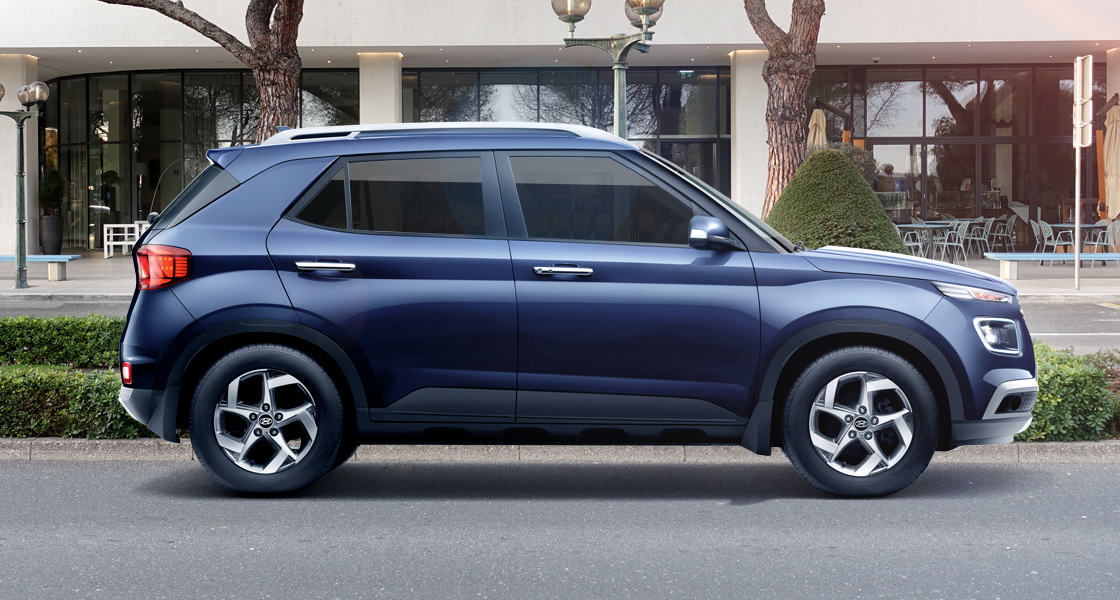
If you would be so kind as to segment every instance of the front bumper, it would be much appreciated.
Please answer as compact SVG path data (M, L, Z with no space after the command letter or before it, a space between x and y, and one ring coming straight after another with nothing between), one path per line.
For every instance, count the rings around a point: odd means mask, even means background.
M165 440L178 443L180 441L176 423L180 386L170 386L165 390L149 390L133 388L122 386L119 395L118 400L132 417L146 426L154 433Z
M1012 442L1015 435L1024 431L1031 425L1033 418L1031 411L1033 407L1033 398L1027 407L1020 411L1000 412L1000 406L1004 399L1011 395L1021 395L1032 394L1037 397L1038 385L1035 378L1005 381L998 385L990 400L982 418L978 420L952 420L952 446L999 444Z

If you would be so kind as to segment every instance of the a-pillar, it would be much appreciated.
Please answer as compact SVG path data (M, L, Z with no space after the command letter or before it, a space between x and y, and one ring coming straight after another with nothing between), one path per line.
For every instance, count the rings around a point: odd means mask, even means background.
M767 131L765 117L768 92L766 84L762 77L762 67L769 54L766 50L739 50L731 53L731 145L731 183L732 199L741 206L759 216L764 205L768 165Z
M402 119L402 79L401 66L402 54L394 52L389 53L359 53L360 109L360 121L364 124L389 123L400 123Z
M17 142L15 121L7 117L0 116L0 255L14 255L16 231L16 190ZM25 203L27 254L40 254L38 231L39 214L38 201L39 159L38 146L38 118L31 118L25 121L24 137L25 159ZM37 57L20 54L0 54L0 83L5 87L5 95L0 104L1 111L15 111L23 109L17 98L18 88L37 80ZM0 263L0 287L11 287L14 283L14 269L4 269L2 265L13 267L13 263Z

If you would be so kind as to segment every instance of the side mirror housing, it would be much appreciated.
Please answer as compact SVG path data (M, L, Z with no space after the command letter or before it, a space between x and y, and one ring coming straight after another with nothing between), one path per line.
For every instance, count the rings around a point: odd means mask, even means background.
M697 215L690 220L689 229L689 246L702 250L719 250L742 249L741 245L733 238L727 226L719 219L711 216Z

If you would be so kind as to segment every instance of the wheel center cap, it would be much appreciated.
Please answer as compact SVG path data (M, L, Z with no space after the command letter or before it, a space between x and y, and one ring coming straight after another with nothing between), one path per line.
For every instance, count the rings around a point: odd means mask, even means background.
M259 423L261 427L271 427L273 424L273 418L268 415L262 415L259 419Z
M866 430L869 424L868 418L864 417L858 417L853 424L857 430L862 431Z

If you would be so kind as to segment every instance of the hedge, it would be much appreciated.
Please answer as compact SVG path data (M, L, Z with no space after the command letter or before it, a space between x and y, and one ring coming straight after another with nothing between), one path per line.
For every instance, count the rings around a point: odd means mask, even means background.
M822 150L812 153L794 174L767 217L767 222L792 242L803 242L807 247L816 248L831 245L910 254L868 183L848 158L839 150Z
M0 366L0 437L86 437L90 439L112 439L144 437L153 437L150 431L131 417L117 401L121 382L118 372L107 370L84 372L56 366L29 365Z
M118 346L126 319L91 315L87 317L70 317L66 316L46 318L26 317L0 318L0 364L42 364L67 365L79 368L106 368L115 367L118 360Z
M1110 390L1103 363L1108 363L1108 355L1074 356L1071 350L1057 350L1042 342L1035 342L1034 347L1038 370L1039 395L1032 412L1034 417L1031 427L1015 438L1020 441L1070 441L1099 439L1117 411L1117 398Z

